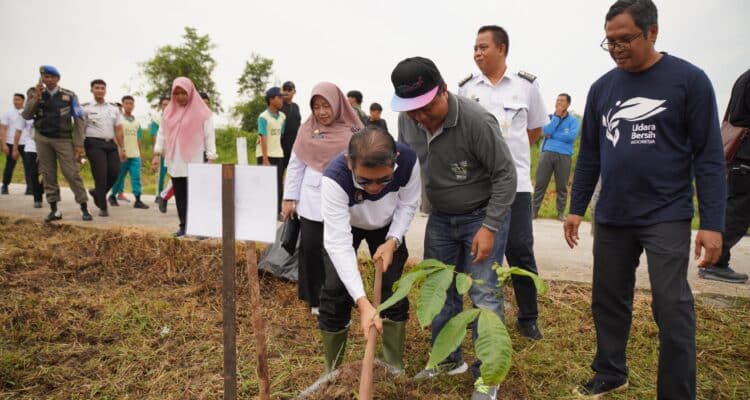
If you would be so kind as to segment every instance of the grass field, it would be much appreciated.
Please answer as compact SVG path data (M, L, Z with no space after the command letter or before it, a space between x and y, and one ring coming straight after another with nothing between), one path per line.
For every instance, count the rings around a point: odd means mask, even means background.
M132 229L104 230L63 225L44 225L0 216L0 399L219 399L222 391L221 248L217 241L177 240ZM590 311L590 289L587 285L552 282L549 294L540 298L540 319L546 338L536 343L525 339L509 327L514 343L513 367L500 392L500 399L570 399L570 388L591 376L589 366L595 350L594 329ZM698 399L750 399L750 302L746 299L699 296L696 301L698 360ZM292 399L322 373L322 359L316 322L305 305L296 299L296 285L265 275L260 278L263 318L266 322L273 399ZM608 397L613 400L654 398L657 357L657 329L652 320L649 295L640 291L635 297L633 325L628 350L631 386L626 392ZM238 318L239 396L244 400L257 395L253 343L245 266L245 252L240 244L238 254ZM466 399L470 395L472 379L467 374L421 384L404 378L377 382L376 399ZM411 376L425 365L429 353L430 331L419 329L413 314L409 319L406 358L407 375ZM358 360L364 351L356 317L350 333L346 361ZM514 319L513 297L506 288L509 321ZM339 387L336 398L351 399L351 388ZM473 360L472 351L466 351L466 358ZM368 280L372 271L363 271Z

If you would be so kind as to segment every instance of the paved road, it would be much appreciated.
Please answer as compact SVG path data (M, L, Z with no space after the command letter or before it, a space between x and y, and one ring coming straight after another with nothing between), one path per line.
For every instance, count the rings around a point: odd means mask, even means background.
M548 280L558 280L590 283L592 267L592 237L587 234L590 230L590 225L585 222L581 228L581 239L578 247L572 250L567 247L562 235L562 224L558 220L534 220L535 253L541 277ZM105 218L97 216L97 211L91 201L89 204L95 221L82 222L78 208L69 189L63 188L60 209L63 213L63 222L97 227L128 226L169 233L176 230L178 224L174 203L170 202L167 214L160 213L155 205L153 196L143 195L143 201L152 207L147 210L133 209L131 203L121 203L121 207L110 207L110 216ZM48 212L47 204L41 209L33 209L31 196L23 196L24 186L12 183L9 195L0 196L0 213L8 215L27 216L41 221ZM697 277L697 266L691 261L688 274L691 287L695 293L708 293L735 296L750 297L750 284L737 285L704 280ZM423 236L427 218L419 214L415 218L407 236L407 244L413 259L418 260L423 252ZM750 240L744 237L732 252L733 266L736 270L750 274ZM637 270L637 287L649 289L646 258L643 254L640 266Z

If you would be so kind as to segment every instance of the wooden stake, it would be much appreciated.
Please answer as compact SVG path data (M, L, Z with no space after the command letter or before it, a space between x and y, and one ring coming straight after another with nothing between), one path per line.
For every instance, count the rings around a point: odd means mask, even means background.
M270 400L270 390L269 375L267 361L266 338L263 317L261 311L261 302L258 275L256 246L255 242L250 241L247 245L248 280L250 288L250 309L252 314L253 326L256 348L257 362L257 366L256 370L259 383L259 396L260 400Z
M373 373L374 361L378 331L373 325L368 332L365 354L362 363L359 392L359 400L371 400L373 396ZM375 277L373 299L373 306L377 308L380 304L381 300L382 286L382 262L376 262L374 266L375 270Z
M223 287L223 317L224 361L223 371L224 385L224 400L236 400L236 384L237 380L236 369L236 331L235 280L236 265L235 260L235 212L234 197L235 175L234 164L222 164L222 237Z

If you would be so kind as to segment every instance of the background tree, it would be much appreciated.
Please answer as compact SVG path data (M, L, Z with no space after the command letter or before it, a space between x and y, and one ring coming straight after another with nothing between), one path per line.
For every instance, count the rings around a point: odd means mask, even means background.
M166 45L158 48L154 57L139 64L146 79L148 89L144 95L152 106L156 106L160 97L169 96L172 83L178 76L185 76L192 80L198 90L207 93L211 99L211 108L216 112L223 111L215 85L211 76L216 66L216 62L209 52L215 48L208 35L199 35L194 27L185 27L185 32L182 37L185 41L178 46Z
M238 79L238 95L246 100L238 102L233 111L234 116L240 118L241 129L245 131L252 132L257 131L257 118L267 107L265 99L265 91L270 83L273 72L273 60L269 58L265 58L258 54L252 52L251 59L246 64L243 73Z

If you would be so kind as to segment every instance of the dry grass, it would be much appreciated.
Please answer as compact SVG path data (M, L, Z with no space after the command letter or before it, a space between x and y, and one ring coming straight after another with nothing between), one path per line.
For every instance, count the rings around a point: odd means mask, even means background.
M222 391L221 250L217 241L177 240L132 229L101 230L62 225L46 226L28 221L0 217L0 399L219 399ZM594 331L589 309L590 290L584 284L552 283L550 294L540 299L541 326L548 339L536 343L524 339L511 329L514 345L514 368L501 388L500 399L546 399L569 398L570 387L590 376L589 364L594 352ZM316 322L304 305L296 299L296 285L263 275L260 284L267 334L273 398L291 399L317 379L323 369ZM745 299L699 299L696 305L698 316L698 383L700 399L750 399L750 303ZM658 331L651 317L649 296L637 294L630 348L631 389L610 399L642 399L654 397ZM257 393L244 249L238 248L238 319L239 397L252 399ZM470 395L472 379L466 374L436 382L417 383L404 378L377 382L376 399L465 399ZM411 376L427 362L430 332L418 328L414 317L409 322L406 357L407 373ZM356 361L363 353L363 343L355 317L345 361ZM330 398L352 398L352 389L342 384ZM168 326L170 334L160 334Z

